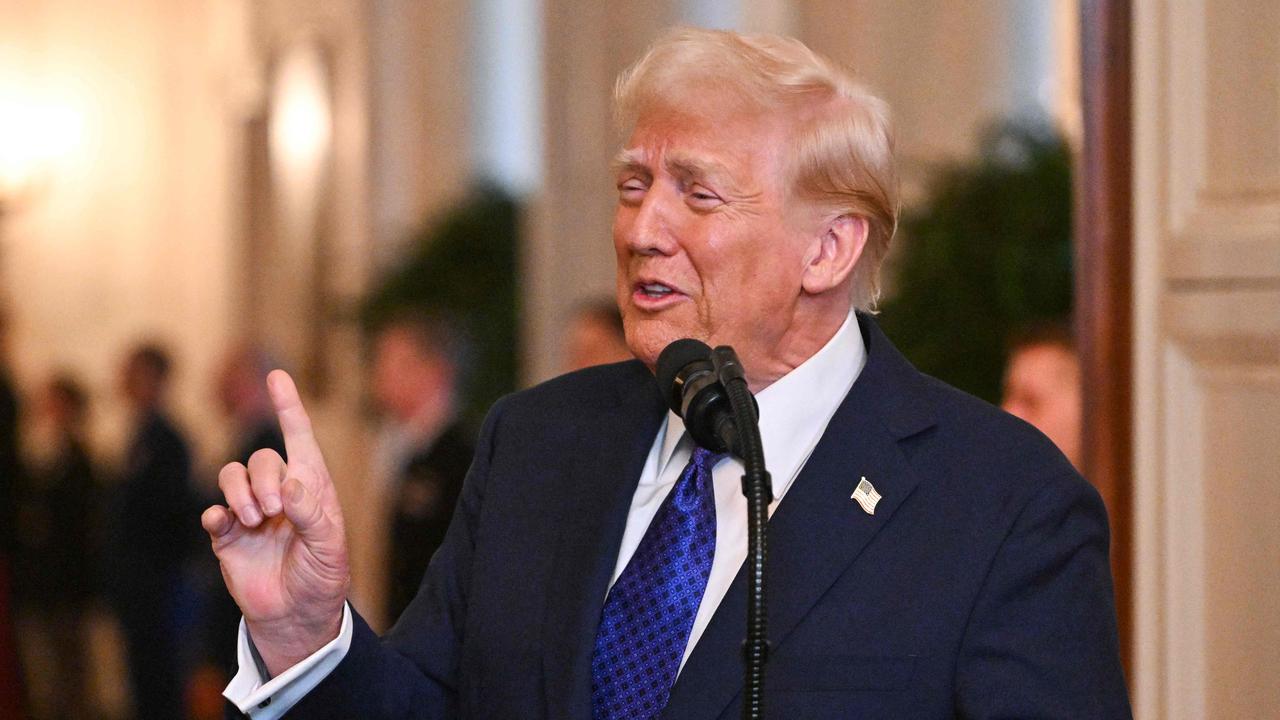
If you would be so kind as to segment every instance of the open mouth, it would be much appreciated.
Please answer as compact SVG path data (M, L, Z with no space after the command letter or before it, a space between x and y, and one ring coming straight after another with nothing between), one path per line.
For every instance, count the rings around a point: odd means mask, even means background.
M636 287L636 292L650 299L660 299L677 293L674 289L661 283L651 282L647 283L638 283Z
M655 281L639 281L633 287L632 302L637 308L649 310L659 310L686 297L680 290L661 282Z

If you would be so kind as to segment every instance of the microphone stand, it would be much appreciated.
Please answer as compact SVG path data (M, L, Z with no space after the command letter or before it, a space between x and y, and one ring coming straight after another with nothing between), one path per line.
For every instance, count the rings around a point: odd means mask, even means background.
M748 504L747 611L747 636L743 646L745 669L743 716L746 720L760 720L763 716L763 703L765 668L769 652L767 633L766 576L768 507L772 501L771 479L765 465L763 448L759 431L757 406L747 384L742 366L731 347L721 346L712 351L712 363L729 400L734 420L732 429L722 425L721 436L725 443L743 462L742 490Z

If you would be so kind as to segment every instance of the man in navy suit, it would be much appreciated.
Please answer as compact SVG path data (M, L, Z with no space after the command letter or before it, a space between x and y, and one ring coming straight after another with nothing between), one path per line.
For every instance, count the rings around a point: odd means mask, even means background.
M285 373L268 379L286 441L289 464L270 451L225 468L219 481L229 505L209 508L202 519L243 616L239 673L225 692L237 709L258 718L522 718L731 718L741 715L745 526L739 462L696 447L666 407L651 373L660 350L685 336L736 347L760 407L761 433L777 499L770 512L769 718L1125 718L1131 714L1118 659L1105 512L1098 497L1047 440L1021 422L918 373L899 355L864 311L875 304L877 270L894 230L898 198L885 107L794 39L681 29L660 40L619 82L617 112L628 138L615 163L619 198L614 227L619 303L635 361L580 371L506 398L488 416L452 525L415 599L395 628L379 640L346 602L348 575L341 509L297 391Z

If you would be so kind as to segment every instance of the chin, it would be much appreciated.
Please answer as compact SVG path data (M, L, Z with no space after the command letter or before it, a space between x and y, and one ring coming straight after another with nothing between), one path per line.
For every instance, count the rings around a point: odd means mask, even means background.
M685 302L658 312L645 312L628 304L622 306L623 321L627 345L635 356L652 369L656 366L659 355L671 343L682 338L694 338L706 341L708 333L699 321L692 302Z
M626 341L629 348L636 358L640 360L651 369L655 368L658 357L668 344L676 340L690 335L669 327L662 323L649 320L626 324Z
M634 341L628 340L628 347L634 356L652 370L656 367L657 359L661 352L667 344L647 337Z

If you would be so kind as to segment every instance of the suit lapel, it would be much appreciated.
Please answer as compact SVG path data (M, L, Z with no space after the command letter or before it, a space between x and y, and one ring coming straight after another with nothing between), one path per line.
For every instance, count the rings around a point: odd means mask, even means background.
M847 569L915 488L920 480L904 457L897 441L932 425L932 420L915 387L920 377L897 353L871 321L861 317L869 355L866 367L830 422L817 447L769 522L768 608L770 641L777 651L791 631ZM740 570L677 680L663 718L716 718L741 691L744 675L740 646L745 635L745 572ZM883 496L870 516L849 496L864 475Z
M647 376L619 394L616 404L598 416L584 418L578 433L577 458L565 487L564 506L569 508L557 542L543 632L544 662L548 718L591 718L591 682L590 665L598 623L635 488L666 410L651 376Z

